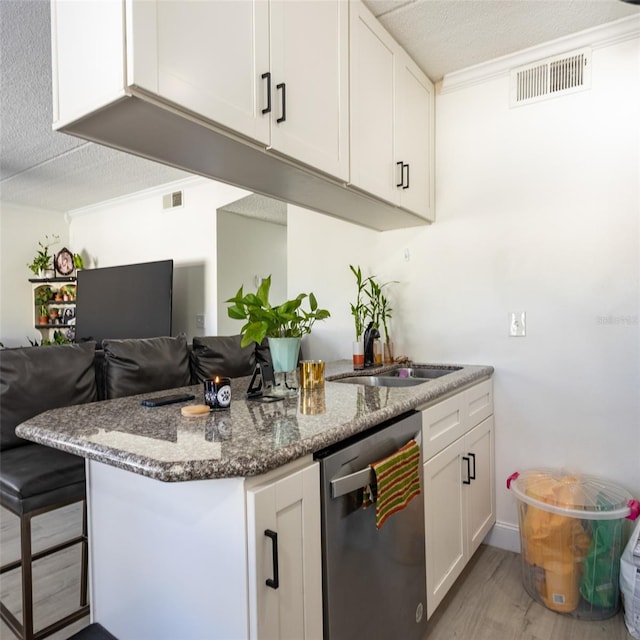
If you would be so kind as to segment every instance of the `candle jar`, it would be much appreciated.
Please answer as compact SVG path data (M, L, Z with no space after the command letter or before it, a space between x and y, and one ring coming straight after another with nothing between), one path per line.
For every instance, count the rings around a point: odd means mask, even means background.
M204 381L204 402L213 410L222 410L229 409L231 404L231 395L230 378L220 376L216 376Z

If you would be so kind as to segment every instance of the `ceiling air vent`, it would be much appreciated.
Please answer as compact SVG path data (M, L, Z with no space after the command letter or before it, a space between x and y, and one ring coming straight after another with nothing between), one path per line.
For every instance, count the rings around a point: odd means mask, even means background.
M170 209L184 206L183 205L183 191L179 190L168 194L163 195L163 209Z
M524 105L554 97L588 89L591 85L591 49L583 49L529 64L511 71L511 106Z

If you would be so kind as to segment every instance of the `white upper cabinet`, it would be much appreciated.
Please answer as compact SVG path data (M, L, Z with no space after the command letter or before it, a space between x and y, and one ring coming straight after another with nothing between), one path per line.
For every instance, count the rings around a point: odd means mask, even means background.
M348 34L348 4L342 0L320 0L300 2L283 0L270 3L272 108L271 117L271 145L273 149L346 181L349 177Z
M430 82L360 2L345 0L101 0L97 2L51 1L54 129L78 137L380 230L424 225L433 219L433 90Z
M399 174L396 185L399 195L399 205L430 220L435 220L434 201L434 90L431 82L404 52L396 58L397 83L396 96L396 167Z
M364 5L358 0L352 0L350 22L350 82L351 184L430 220L434 220L434 86Z
M128 2L132 26L132 47L129 58L129 85L152 93L234 132L246 136L268 148L344 180L348 180L348 4L340 0L301 2L254 0L235 0L231 2L139 2Z
M129 6L132 23L132 45L129 49L129 84L149 91L192 112L266 145L270 144L269 117L263 117L262 110L267 104L266 84L260 75L269 71L269 3L238 0L231 2L182 2L168 1L140 3L134 0Z

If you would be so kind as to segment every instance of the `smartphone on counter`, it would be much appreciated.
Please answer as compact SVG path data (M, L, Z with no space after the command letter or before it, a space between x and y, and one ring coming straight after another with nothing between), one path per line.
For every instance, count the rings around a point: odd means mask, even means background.
M196 395L185 393L174 394L145 399L141 400L141 405L149 407L154 407L177 403L193 400Z

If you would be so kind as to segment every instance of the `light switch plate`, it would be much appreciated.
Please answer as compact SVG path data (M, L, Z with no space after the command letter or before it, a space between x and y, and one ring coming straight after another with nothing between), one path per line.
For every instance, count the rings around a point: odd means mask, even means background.
M526 312L524 311L509 312L509 337L526 337Z

